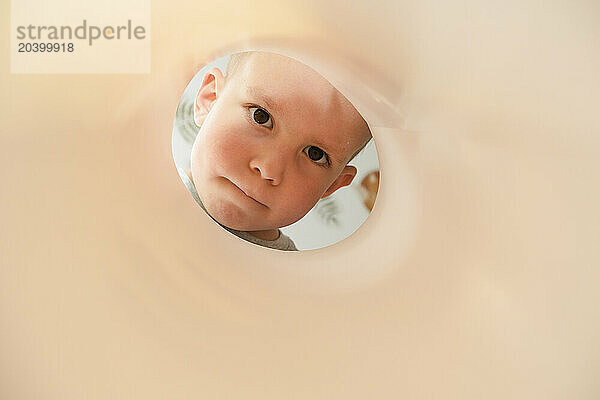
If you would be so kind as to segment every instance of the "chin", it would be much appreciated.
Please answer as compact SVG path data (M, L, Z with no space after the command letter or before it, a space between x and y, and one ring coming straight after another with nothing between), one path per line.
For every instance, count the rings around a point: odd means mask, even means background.
M219 223L229 228L239 230L244 230L244 227L248 225L248 217L245 211L243 210L233 202L225 201L219 201L211 204L205 204L205 207L209 214Z
M248 215L247 211L241 208L233 202L220 200L214 204L205 205L206 209L211 216L213 218L222 225L231 229L242 231L251 231L271 229L273 228L257 225L257 221L256 221Z

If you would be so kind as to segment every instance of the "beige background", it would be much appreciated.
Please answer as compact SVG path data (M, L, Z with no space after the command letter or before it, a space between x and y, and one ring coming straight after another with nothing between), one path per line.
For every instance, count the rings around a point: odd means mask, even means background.
M0 395L1 399L332 399L397 398L424 399L596 399L600 394L600 290L600 206L600 116L597 97L600 90L600 8L597 2L510 1L486 6L478 2L393 1L373 4L332 2L152 2L152 74L143 75L10 75L9 2L0 3L2 61L0 65ZM178 98L196 69L221 49L272 36L321 42L311 50L333 49L354 62L329 72L333 80L357 65L356 80L375 90L359 99L354 81L346 93L374 123L382 171L381 191L372 215L356 233L341 243L321 250L289 254L252 246L218 228L199 210L179 180L171 155L171 129ZM391 108L403 116L389 125Z

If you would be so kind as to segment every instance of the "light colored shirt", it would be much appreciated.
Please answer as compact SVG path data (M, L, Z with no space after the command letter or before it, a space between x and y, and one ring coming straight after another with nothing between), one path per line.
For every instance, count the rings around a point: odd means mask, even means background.
M218 223L224 228L230 232L243 239L250 242L262 246L287 251L297 251L297 248L292 240L278 229L279 237L274 240L266 240L258 238L248 232L244 231L235 230ZM206 210L200 199L199 195L193 182L185 171L178 169L179 174L185 185L192 195L195 200L210 217L210 215ZM215 222L219 222L215 220Z

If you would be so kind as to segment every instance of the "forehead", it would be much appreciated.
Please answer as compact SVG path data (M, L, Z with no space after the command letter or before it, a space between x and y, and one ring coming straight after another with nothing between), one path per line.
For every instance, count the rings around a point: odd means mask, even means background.
M250 102L255 101L269 111L273 117L274 125L278 129L288 131L308 139L321 141L323 146L329 147L330 152L335 152L340 159L350 156L357 148L361 146L369 135L366 123L349 101L318 73L304 64L290 58L276 54L255 52L250 54L238 71L235 81L236 91Z

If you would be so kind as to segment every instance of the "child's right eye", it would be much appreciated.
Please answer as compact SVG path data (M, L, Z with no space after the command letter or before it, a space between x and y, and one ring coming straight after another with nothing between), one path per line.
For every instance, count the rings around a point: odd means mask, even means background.
M254 107L254 106L248 108L253 120L260 125L267 126L265 127L272 128L273 124L272 119L269 113L265 110L259 107Z

